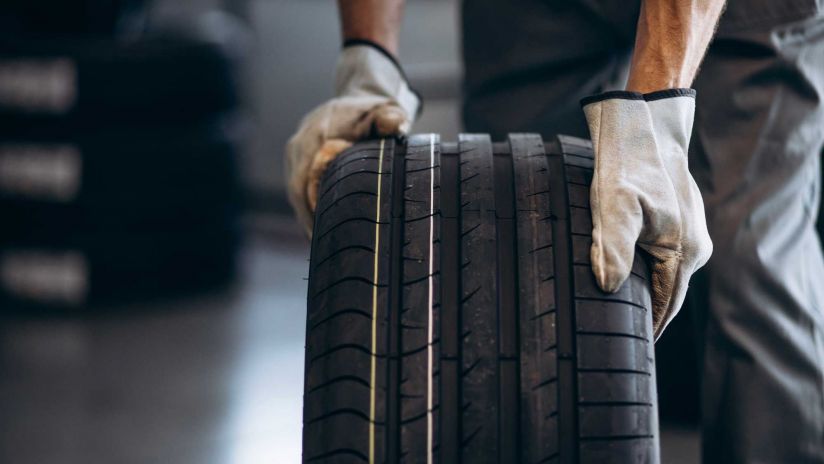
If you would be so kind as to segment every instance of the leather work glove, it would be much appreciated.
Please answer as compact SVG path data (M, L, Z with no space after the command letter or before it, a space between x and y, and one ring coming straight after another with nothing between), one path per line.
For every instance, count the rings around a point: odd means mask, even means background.
M615 292L629 276L635 253L636 244L652 256L652 283L653 328L656 340L679 310L684 300L690 276L708 260L712 252L712 243L708 234L701 195L688 169L687 151L694 119L695 91L690 89L671 89L647 94L632 92L609 92L581 100L595 151L595 167L590 196L593 225L591 256L592 269L599 286L606 292Z
M421 99L409 86L405 76L398 63L388 52L374 43L358 40L346 42L336 69L336 97L317 107L302 120L298 129L286 146L285 172L287 177L289 198L300 222L311 237L313 222L313 213L317 203L319 182L325 169L336 156L354 142L364 138L407 134L421 105Z

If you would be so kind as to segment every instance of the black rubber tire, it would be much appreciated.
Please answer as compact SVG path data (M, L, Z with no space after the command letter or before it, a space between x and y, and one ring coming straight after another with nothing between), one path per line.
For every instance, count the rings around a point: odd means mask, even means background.
M239 229L224 223L200 223L184 229L174 228L148 233L131 230L105 231L81 235L68 230L59 240L56 235L47 239L31 238L20 240L3 240L0 244L0 297L1 307L29 307L64 309L93 309L102 305L109 309L113 305L148 299L184 295L191 292L208 290L228 284L233 280L236 270L236 260L239 244ZM68 253L80 257L83 261L82 279L85 283L83 292L76 298L52 297L53 291L23 292L15 291L15 276L21 273L14 263L14 255L36 255L40 267L51 267L51 263Z
M487 135L461 135L458 143L441 143L437 135L414 135L405 142L384 140L362 143L342 154L329 168L321 184L313 241L309 282L303 441L303 462L445 463L647 463L659 461L658 428L648 274L645 261L637 258L631 276L616 294L606 294L597 288L589 266L591 224L588 195L593 163L589 142L564 136L545 144L538 135L512 134L505 143L492 143Z
M73 40L0 42L0 68L13 64L19 80L39 81L48 78L57 85L66 86L75 97L71 102L53 107L42 102L44 96L29 95L28 101L9 97L11 90L0 91L0 134L40 134L45 129L63 129L67 135L89 130L98 133L113 126L158 126L198 121L235 109L238 103L237 83L234 69L236 64L221 46L197 40L169 39L154 39L123 43L109 40ZM43 63L53 63L60 59L69 66L62 72L48 71L52 66L43 67ZM13 81L1 83L5 87L16 85Z
M0 212L10 225L0 230L0 240L10 235L29 236L40 231L64 235L71 229L82 229L84 234L92 233L89 228L108 231L118 227L152 233L147 227L159 231L220 218L239 208L240 189L235 140L218 123L188 127L176 127L160 130L125 130L69 137L19 137L4 139L0 144L0 174L12 161L28 155L29 163L17 163L17 171L38 174L60 172L60 164L53 159L54 146L67 147L72 153L78 167L75 175L70 176L77 185L76 193L63 198L52 193L67 176L48 175L45 186L32 192L18 186L28 184L26 177L9 168L6 176L0 175Z

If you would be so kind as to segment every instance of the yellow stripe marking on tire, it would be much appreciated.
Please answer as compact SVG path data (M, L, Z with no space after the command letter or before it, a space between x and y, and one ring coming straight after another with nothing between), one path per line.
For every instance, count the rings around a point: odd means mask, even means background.
M377 327L378 286L381 207L382 180L383 170L382 172L384 154L385 140L381 138L378 164L376 209L373 274L372 305L371 346L370 395L369 436L369 464L374 464L375 444L375 427L376 391Z

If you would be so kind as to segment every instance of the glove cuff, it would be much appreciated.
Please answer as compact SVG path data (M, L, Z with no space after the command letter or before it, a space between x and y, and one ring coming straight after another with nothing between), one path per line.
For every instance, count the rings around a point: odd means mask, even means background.
M686 97L695 98L697 92L693 89L687 88L674 88L670 89L666 89L643 94L639 92L627 91L609 91L583 98L580 102L582 107L594 103L610 99L643 100L647 102L669 98L680 97Z
M345 42L336 70L336 96L355 96L359 95L372 96L377 95L391 99L399 105L407 114L410 120L417 119L422 109L422 99L419 93L410 87L408 80L402 68L396 58L389 52L378 44L368 40L360 39L350 39Z

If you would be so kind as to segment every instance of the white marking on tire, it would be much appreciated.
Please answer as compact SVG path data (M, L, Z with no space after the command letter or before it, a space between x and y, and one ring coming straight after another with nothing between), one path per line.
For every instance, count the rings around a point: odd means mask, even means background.
M370 394L369 433L369 464L374 464L375 438L375 432L374 428L375 420L376 398L376 361L377 355L376 351L377 345L377 311L379 264L380 228L381 213L382 173L385 140L381 138L378 164L376 209L373 271L372 304L371 343Z
M429 233L429 265L428 288L428 330L427 353L427 421L427 464L432 464L433 457L432 453L433 443L433 419L432 415L433 409L433 352L432 348L434 332L433 327L433 288L434 254L433 246L434 238L434 173L435 160L434 151L434 134L430 134L430 200Z

